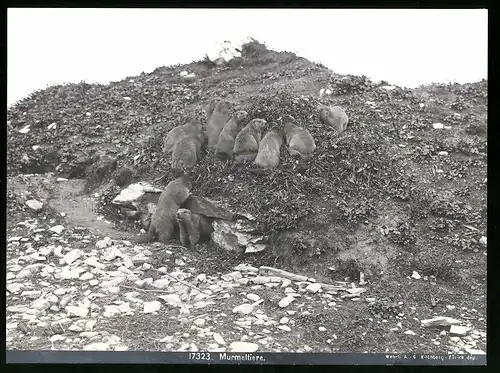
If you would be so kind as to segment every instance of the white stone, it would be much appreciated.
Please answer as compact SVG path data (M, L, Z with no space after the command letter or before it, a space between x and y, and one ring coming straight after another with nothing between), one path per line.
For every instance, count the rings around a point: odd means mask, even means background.
M238 306L234 307L232 311L233 313L237 313L247 315L253 312L254 308L254 306L255 305L246 303Z
M30 130L30 125L26 125L26 126L19 130L19 133L24 134L28 133Z
M120 205L127 204L136 201L142 197L146 192L151 192L160 193L163 191L147 183L143 182L132 184L128 186L128 187L122 190L118 196L113 199L112 203Z
M311 293L317 293L321 288L321 284L319 283L311 283L313 284L309 284L306 288L306 292L307 291Z
M48 230L51 231L57 234L61 234L64 229L64 226L60 225L57 225L53 227Z
M110 347L108 343L104 343L100 342L98 343L94 343L84 346L83 349L85 351L106 351L110 349Z
M45 299L41 298L36 300L31 304L31 306L32 308L38 310L44 310L50 308L51 305L49 301Z
M419 272L413 271L411 277L414 279L421 279L421 275L419 274L417 273Z
M25 269L21 271L14 277L17 279L24 279L32 276L32 274L30 270Z
M486 355L486 352L483 351L478 349L473 349L466 346L465 345L464 350L467 352L472 355Z
M164 289L168 287L170 285L171 281L170 279L166 278L161 278L163 279L159 279L153 282L152 286L158 289Z
M487 246L487 238L486 236L482 236L479 241L482 245Z
M218 333L214 333L213 336L214 340L220 345L225 345L226 343L222 336Z
M294 301L295 297L291 296L286 296L286 297L280 300L279 305L280 308L284 308L291 304Z
M204 326L206 321L204 320L206 319L201 318L199 319L195 319L193 323L197 326L199 327L203 327Z
M112 242L110 238L108 237L106 237L102 240L100 240L96 242L96 247L100 249L103 249L107 247L112 245Z
M465 336L471 329L472 328L461 326L455 325L451 325L449 330L450 334L458 335L461 336Z
M327 329L324 327L320 326L319 328L318 326L318 330L322 332L326 331Z
M68 326L68 330L75 332L79 332L78 333L83 331L83 329L77 325L74 324L69 327Z
M161 303L158 301L152 301L150 302L145 302L143 312L146 313L153 313L158 311L161 307Z
M257 351L258 349L258 344L247 342L234 342L229 345L230 352L245 352L252 353Z
M89 272L86 272L80 276L79 279L79 280L83 281L87 281L92 279L94 276L93 274Z
M278 329L289 332L291 331L291 328L289 326L285 325L280 325L279 324Z
M422 326L426 327L443 326L457 325L461 323L461 321L450 317L440 316L441 317L437 317L430 319L422 320L421 322Z
M157 297L163 300L169 305L175 307L182 305L182 301L179 295L177 294L167 294L169 295L159 296Z
M404 334L409 335L413 335L413 336L417 334L413 332L414 331L408 330L404 332Z
M65 262L69 265L71 264L79 258L80 258L83 253L81 250L76 249L67 253L63 258L64 262Z
M25 204L31 209L35 211L40 211L43 207L43 203L33 199L34 200L27 200Z
M87 316L89 312L89 311L88 307L79 306L81 307L75 306L66 306L65 309L69 317L70 316L74 316L83 318Z
M47 129L49 129L49 130L57 128L57 124L55 122L51 123L48 127L47 125Z
M50 342L54 343L60 341L64 340L67 338L61 335L54 335L49 338Z
M286 317L282 317L279 322L281 323L279 324L287 324L289 322L289 318L285 316Z
M443 129L444 127L445 126L441 123L434 123L433 126L434 129Z
M246 298L254 302L259 301L261 299L259 295L251 293L246 295Z
M103 308L105 308L103 314L104 317L113 317L113 316L121 314L121 312L118 306L114 305L107 305Z

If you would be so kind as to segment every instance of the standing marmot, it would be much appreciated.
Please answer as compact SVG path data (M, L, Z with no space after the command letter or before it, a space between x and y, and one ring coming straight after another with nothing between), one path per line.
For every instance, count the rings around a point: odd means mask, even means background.
M314 139L308 130L298 126L289 121L285 123L285 129L286 139L289 150L290 155L295 156L299 156L302 158L307 158L316 150L316 145Z
M219 98L212 98L209 102L205 109L206 115L206 120L207 124L215 108L215 106L222 100Z
M345 111L341 107L337 106L330 107L323 105L318 106L319 117L322 123L329 126L333 127L338 133L342 132L346 129L348 122L348 117Z
M210 237L211 233L213 232L213 228L210 222L204 217L194 213L187 209L183 208L177 211L176 216L179 227L180 240L183 246L189 248L193 247L201 240L205 240Z
M234 157L237 162L246 161L253 161L256 157L259 149L259 145L261 140L261 135L262 131L266 128L267 124L266 120L262 119L253 119L239 132L235 139L233 150Z
M186 136L180 139L174 146L172 154L172 161L171 165L172 169L177 170L189 169L193 168L196 164L200 156L202 142L200 140L199 136L189 135L191 136Z
M283 143L283 135L281 131L276 127L274 127L263 137L259 145L258 153L255 159L254 163L261 167L265 169L271 170L275 168L279 164L280 150Z
M230 113L231 105L228 101L224 100L220 100L216 105L208 121L206 131L205 133L208 140L208 148L214 148L217 144L220 134L226 124L230 118Z
M233 150L235 139L238 134L241 130L243 125L243 121L245 120L248 115L246 111L238 111L226 124L223 129L219 136L218 141L216 145L217 152L232 157Z
M202 144L204 140L202 125L197 121L193 120L183 125L173 128L167 135L164 140L164 145L163 150L165 155L172 152L176 143L184 137L189 136L196 136Z
M191 179L187 176L182 176L170 182L160 196L156 210L152 216L150 225L146 236L140 238L135 242L142 243L151 242L156 238L161 242L166 244L171 237L175 227L177 224L176 213L180 205L184 203L190 195L190 191L192 187Z

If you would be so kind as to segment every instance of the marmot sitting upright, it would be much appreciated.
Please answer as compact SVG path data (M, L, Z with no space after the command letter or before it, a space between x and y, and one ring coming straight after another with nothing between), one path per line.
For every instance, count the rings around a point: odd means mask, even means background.
M181 138L175 145L173 149L172 156L172 161L171 165L172 169L177 170L189 169L193 168L196 164L200 156L202 143L200 140L199 136L190 135Z
M135 242L142 243L150 242L156 239L161 242L166 244L171 237L177 224L176 214L181 205L189 198L192 185L190 178L187 176L182 176L170 182L160 196L156 210L152 216L150 225L146 236L140 238Z
M209 102L205 109L206 115L206 122L208 125L209 120L212 115L216 105L218 105L216 104L222 100L219 98L212 98Z
M248 115L246 111L238 111L226 124L220 134L217 142L216 149L218 153L227 155L230 159L232 157L234 144L236 137L243 127L243 123L247 116Z
M261 134L265 129L268 123L263 119L253 119L239 132L235 139L233 150L234 157L236 162L254 161L258 152L261 139Z
M318 111L319 117L322 123L329 126L333 127L338 133L342 132L346 129L348 122L348 117L345 111L341 107L337 106L330 107L323 105L318 105Z
M208 121L205 134L208 140L208 148L215 148L217 144L220 134L226 124L230 118L230 113L231 105L228 101L224 100L220 100L216 105Z
M266 170L271 170L275 168L279 164L280 150L283 143L283 133L277 127L273 127L262 139L259 145L258 153L255 159L254 163Z
M176 217L179 227L179 232L181 244L185 247L190 248L194 247L200 240L205 240L210 237L210 235L213 231L213 227L204 217L194 213L187 209L184 208L177 210Z
M302 158L307 158L316 150L316 145L314 139L308 130L298 126L294 124L290 121L285 123L285 129L286 139L289 150L290 155L295 156L299 156Z
M202 126L198 121L193 120L183 125L173 128L167 135L164 140L164 144L163 149L165 155L172 152L176 143L184 137L189 136L194 136L199 139L200 142L203 143L204 137Z

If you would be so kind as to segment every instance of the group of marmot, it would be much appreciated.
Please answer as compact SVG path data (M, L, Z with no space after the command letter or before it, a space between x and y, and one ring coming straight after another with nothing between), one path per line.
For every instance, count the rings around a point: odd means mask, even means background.
M241 110L230 116L232 104L226 100L216 98L211 100L206 108L206 127L204 131L202 124L195 121L176 127L169 132L164 140L164 155L172 153L172 169L178 170L189 169L194 167L200 156L200 152L204 143L223 157L227 159L233 159L237 162L253 162L262 169L273 169L278 165L281 146L286 141L289 152L292 156L307 158L316 150L316 142L308 130L293 123L293 118L284 119L285 123L282 129L275 125L270 125L265 119L255 118L244 125L248 112ZM348 118L344 110L337 106L331 107L320 104L318 111L320 119L323 123L332 127L338 132L342 132L347 126ZM261 135L269 128L264 137Z
M286 118L283 130L274 124L262 138L262 134L268 127L268 121L259 118L253 119L243 126L248 114L244 111L238 111L231 117L231 105L228 101L220 99L212 99L206 108L206 126L205 131L199 122L193 121L172 129L164 139L164 154L172 153L172 169L182 170L194 167L200 156L202 145L206 142L208 147L228 159L234 158L235 162L254 162L259 168L269 170L278 166L281 146L286 141L290 155L307 159L316 149L315 141L308 130L293 123L293 119ZM211 224L202 217L180 206L188 199L192 187L191 180L186 175L170 182L160 197L146 237L138 240L138 242L148 242L156 239L165 244L171 237L177 225L181 242L185 247L193 247L202 237L211 234ZM348 117L342 108L321 105L317 108L320 119L325 125L333 127L338 132L345 131L348 121Z

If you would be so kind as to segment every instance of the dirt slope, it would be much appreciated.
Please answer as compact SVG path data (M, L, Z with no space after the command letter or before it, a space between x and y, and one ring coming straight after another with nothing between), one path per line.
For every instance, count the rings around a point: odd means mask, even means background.
M25 307L11 312L10 347L22 348L27 346L61 348L46 340L56 333L68 348L81 349L87 337L74 337L87 331L84 316L75 331L41 332L39 323L51 325L65 307L55 302L59 310L41 307L32 319L27 304L49 298L60 285L60 266L80 266L99 279L104 296L94 301L96 293L87 276L70 278L71 304L97 304L90 317L97 320L98 340L121 333L120 343L102 342L131 349L159 349L208 348L202 337L188 337L172 323L149 333L156 318L143 313L142 304L158 294L143 289L138 292L146 296L131 315L101 318L105 306L126 301L124 284L117 294L102 286L114 265L116 273L123 263L106 260L94 242L106 236L121 240L124 229L137 234L137 228L117 219L108 202L120 191L106 178L98 184L92 171L106 157L116 159L118 166L132 166L137 180L156 180L159 187L175 176L169 171L169 159L162 159L161 139L171 128L193 117L203 117L202 107L214 96L225 97L250 114L280 124L280 118L289 114L311 131L319 146L311 160L296 162L283 151L278 169L271 175L255 175L244 165L228 164L206 152L193 171L195 194L226 200L232 208L254 214L272 244L268 251L248 257L235 257L208 243L191 252L173 253L166 266L158 258L159 248L144 261L127 267L143 287L174 270L203 291L201 284L222 286L222 292L207 288L216 305L200 317L231 341L260 340L272 335L272 342L257 342L259 350L302 351L389 351L464 352L463 346L485 350L486 310L486 245L481 242L486 233L487 81L458 86L437 84L412 90L377 84L364 77L342 76L290 53L275 53L256 43L245 47L243 56L220 68L205 61L170 67L107 85L73 84L40 90L8 110L8 237L22 237L7 246L9 286L28 276L27 289L8 292L8 306ZM367 291L353 300L323 291L311 294L302 284L292 284L303 298L285 309L276 306L288 286L274 287L222 276L241 263L278 267L328 283L338 281L357 282L362 271ZM49 235L31 246L33 231L25 219L33 219L45 229L59 222L69 230L78 225L90 230L76 262L68 263L48 248L60 239ZM314 109L319 102L344 106L350 118L348 130L340 137L321 124ZM421 327L420 320L444 315L457 318L477 332L457 341L441 329ZM252 291L265 301L246 321L231 313L232 308ZM48 209L37 215L24 205L27 190L33 198L47 199ZM166 289L191 305L202 298L175 287ZM96 257L106 265L94 273L84 266L84 258ZM198 309L189 308L190 314L175 311L172 321L180 317L189 328ZM54 176L26 177L21 174L48 172L73 180L57 183ZM269 333L254 328L263 317L276 320L265 327ZM140 249L123 246L123 257L135 257ZM27 316L31 323L27 331L19 331L19 322ZM179 74L185 70L196 74L196 80L186 81ZM43 250L47 262L32 258L35 250ZM84 182L77 179L89 179L89 193L79 195ZM49 284L45 290L36 288L39 275ZM76 248L64 240L62 255ZM44 263L17 277L32 262ZM229 314L235 324L217 322ZM321 89L331 89L331 94L318 95ZM194 281L201 274L210 280ZM293 320L279 324L283 316ZM414 270L421 278L411 278Z

